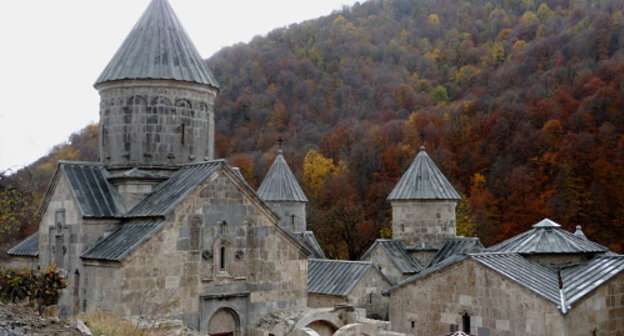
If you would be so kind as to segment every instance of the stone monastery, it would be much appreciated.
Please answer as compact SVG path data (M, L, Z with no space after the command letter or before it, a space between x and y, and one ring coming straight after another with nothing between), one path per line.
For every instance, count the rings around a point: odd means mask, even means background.
M225 336L346 335L497 335L570 336L579 335L624 336L624 257L586 239L580 228L572 234L546 218L524 233L487 249L475 238L455 237L455 206L460 197L423 148L388 197L392 207L392 239L378 239L359 261L327 260L311 231L306 231L306 198L280 151L258 191L252 189L238 171L224 160L214 160L214 102L220 87L182 27L167 0L153 0L94 85L100 94L100 162L60 162L41 206L39 231L8 251L16 263L45 267L55 262L67 274L68 284L59 303L64 316L94 310L113 311L126 316L166 315L205 335Z

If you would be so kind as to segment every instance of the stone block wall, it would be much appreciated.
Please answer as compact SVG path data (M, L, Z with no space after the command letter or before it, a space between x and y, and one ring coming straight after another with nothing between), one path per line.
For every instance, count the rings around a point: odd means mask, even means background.
M377 267L385 276L389 281L393 283L397 283L411 275L405 275L398 269L394 263L383 250L383 248L378 245L369 255L367 259L361 259L364 261L371 261L375 267Z
M389 298L382 295L382 292L390 287L390 283L378 272L374 269L370 269L365 277L349 295L348 299L349 303L358 308L366 309L367 316L374 316L381 319L388 319L388 312Z
M107 285L91 294L93 298L102 298L100 305L105 308L116 309L127 315L135 315L147 312L157 312L182 319L187 326L204 331L208 330L211 317L221 309L227 309L235 314L243 327L255 321L261 316L271 311L295 307L306 307L307 259L295 242L275 225L277 218L228 171L220 170L185 198L167 218L168 222L160 231L151 237L123 260L118 272L117 296L105 297L103 291L116 290ZM91 274L102 272L101 276L105 277L105 269L101 268Z
M325 295L321 294L309 293L308 296L308 307L313 308L332 308L339 304L345 304L348 302L348 298L344 296Z
M142 80L140 81L117 81L100 84L97 88L101 95L100 112L100 161L113 166L155 166L212 160L214 156L214 102L217 93L216 89L208 86L178 81L154 80Z
M80 257L84 252L94 246L96 242L108 232L112 231L119 224L119 220L110 220L84 219L74 198L65 174L61 172L52 188L52 194L43 213L39 228L39 251L38 266L46 267L54 263L65 272L67 280L67 289L63 291L59 304L62 316L68 316L82 311L85 307L82 301L87 297L85 283L80 283L80 279L84 279L83 275L84 271Z
M456 201L392 201L392 230L394 239L401 239L405 241L407 245L418 245L422 243L429 243L435 245L441 245L445 238L451 238L456 236L456 216L455 211L456 205Z
M569 336L581 336L585 335L608 336L624 336L624 272L611 279L608 283L601 286L588 296L573 304L572 309L565 318L565 325Z
M280 218L278 225L288 232L301 232L306 231L307 222L306 219L306 204L303 202L273 202L269 201L267 203L270 207Z
M394 330L418 336L444 335L449 333L451 324L457 324L462 331L462 316L467 313L470 317L471 334L478 335L479 328L488 329L491 335L504 336L524 335L529 336L564 335L563 316L558 310L555 304L520 286L473 260L468 259L406 285L392 292L390 298L390 320Z
M39 263L43 268L59 260L56 251L55 245L53 251L51 244L56 244L56 236L67 233L70 227L76 226L82 221L82 217L79 208L72 195L68 181L61 171L53 186L52 194L43 213L39 226ZM58 237L63 244L67 240L71 240L71 232L69 237ZM69 259L66 252L61 259L69 261ZM64 222L59 228L58 221ZM64 252L58 251L62 254Z

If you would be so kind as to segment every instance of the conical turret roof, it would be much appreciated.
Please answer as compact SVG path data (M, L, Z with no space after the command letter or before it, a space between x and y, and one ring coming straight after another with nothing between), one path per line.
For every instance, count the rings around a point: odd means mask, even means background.
M388 197L389 201L396 200L459 200L461 197L427 154L422 146L419 153Z
M153 0L125 40L120 48L97 80L96 85L110 81L129 79L162 79L186 81L209 85L218 88L218 83L188 36L167 0Z
M308 200L284 158L281 150L279 150L276 158L263 181L258 190L258 195L265 201L282 201L303 202L307 202Z

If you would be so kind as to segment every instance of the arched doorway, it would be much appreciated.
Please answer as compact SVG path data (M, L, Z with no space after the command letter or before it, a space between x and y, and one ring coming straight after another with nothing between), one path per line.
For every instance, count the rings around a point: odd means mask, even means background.
M240 320L238 315L234 310L223 308L216 311L210 319L208 326L208 331L209 335L214 336L241 336L240 327Z
M317 332L320 336L332 336L338 329L336 326L329 322L324 320L317 320L307 325L306 327L312 329Z

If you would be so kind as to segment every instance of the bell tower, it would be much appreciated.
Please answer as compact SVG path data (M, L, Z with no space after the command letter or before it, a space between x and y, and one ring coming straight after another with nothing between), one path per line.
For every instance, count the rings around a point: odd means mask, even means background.
M219 85L188 36L167 0L153 0L129 34L113 58L97 80L95 86L100 95L100 160L111 169L122 169L131 167L152 168L157 169L177 164L210 160L214 159L214 103L219 90Z

